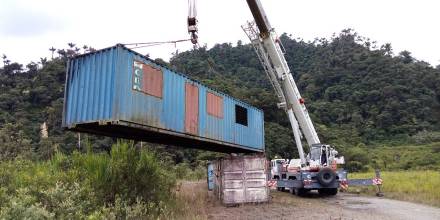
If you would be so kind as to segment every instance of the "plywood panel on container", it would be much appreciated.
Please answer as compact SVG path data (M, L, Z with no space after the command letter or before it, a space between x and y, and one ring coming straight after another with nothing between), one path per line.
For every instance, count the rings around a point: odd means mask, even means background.
M198 134L198 119L199 111L198 113L199 105L199 93L197 85L192 84L187 82L185 85L185 132L192 134Z
M144 75L143 80L144 89L145 93L161 98L162 98L163 84L163 74L161 70L153 67L149 65L144 65L143 68Z
M162 98L163 84L163 72L159 69L140 61L134 59L133 66L133 89L147 94L155 97Z
M215 94L211 92L207 92L207 113L212 116L219 118L223 118L223 99L221 96L215 95Z

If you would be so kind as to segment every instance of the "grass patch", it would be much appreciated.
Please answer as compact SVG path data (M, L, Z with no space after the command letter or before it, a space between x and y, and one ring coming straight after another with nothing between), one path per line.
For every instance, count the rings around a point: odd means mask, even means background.
M391 172L388 171L380 173L383 180L383 189L385 197L400 200L416 202L440 207L440 171L403 171ZM359 192L371 195L374 195L376 191L375 187L350 187L349 192ZM366 173L351 173L348 177L353 179L358 178L370 178L374 177L374 172L368 172Z
M137 149L130 143L119 142L113 146L110 154L104 153L97 154L89 152L84 154L76 152L69 156L59 153L50 160L46 161L33 161L21 159L0 162L0 219L143 219L147 218L166 219L172 212L175 201L174 191L176 184L176 178L171 165L158 160L156 154L146 149Z

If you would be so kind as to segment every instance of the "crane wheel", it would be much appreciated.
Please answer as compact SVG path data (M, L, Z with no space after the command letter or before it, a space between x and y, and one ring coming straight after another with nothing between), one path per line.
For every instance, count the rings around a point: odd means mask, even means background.
M307 189L301 188L295 188L294 191L296 195L302 197L306 195L308 191Z
M329 195L333 196L337 194L338 192L338 188L320 188L322 189L318 189L319 196L320 195Z
M317 175L317 179L320 184L324 186L328 186L332 184L336 179L336 174L331 168L327 168L327 167L320 170Z

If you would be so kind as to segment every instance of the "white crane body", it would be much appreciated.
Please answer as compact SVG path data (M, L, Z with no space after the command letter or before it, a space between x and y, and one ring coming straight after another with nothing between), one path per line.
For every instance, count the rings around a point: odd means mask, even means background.
M328 145L321 144L317 133L307 110L303 99L298 89L286 60L282 49L282 45L275 31L271 26L259 0L246 0L254 18L254 22L249 22L242 27L245 32L248 36L269 79L274 88L279 100L278 107L282 108L286 113L290 122L294 136L300 159L276 159L271 161L272 168L271 175L272 179L278 179L277 183L278 189L288 188L299 195L309 190L316 189L321 193L335 195L340 183L346 182L346 172L342 170L336 172L336 163L343 161L336 157L337 151ZM301 138L303 135L311 150L306 159L302 143Z
M286 113L290 122L294 136L300 159L275 159L271 160L271 179L277 179L277 189L282 190L286 188L298 195L302 195L308 191L317 189L320 194L333 195L337 194L339 187L345 188L348 186L347 173L344 169L337 170L337 164L342 164L345 162L343 157L336 158L338 152L331 145L321 144L317 133L305 105L304 100L301 96L285 58L282 45L275 32L271 26L259 0L246 0L254 18L254 22L249 22L241 28L246 32L268 78L274 89L279 101L278 107L283 109ZM195 46L197 43L197 20L195 16L195 0L189 0L188 32L191 34L191 40ZM360 179L356 180L351 180L351 185L372 185L375 181L367 179ZM303 135L309 146L309 153L306 159L301 140ZM379 173L377 171L375 179L381 182Z

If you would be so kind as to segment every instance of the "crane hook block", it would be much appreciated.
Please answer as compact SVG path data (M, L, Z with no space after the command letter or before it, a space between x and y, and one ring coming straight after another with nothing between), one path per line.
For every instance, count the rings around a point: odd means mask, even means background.
M191 36L191 41L193 44L197 44L198 40L197 31L198 33L197 23L197 19L194 17L188 17L188 32Z

